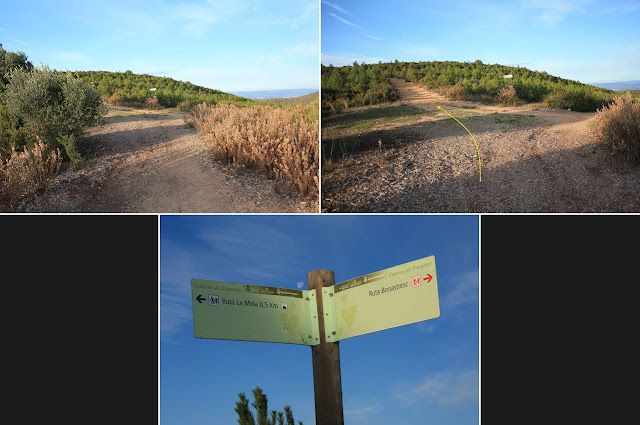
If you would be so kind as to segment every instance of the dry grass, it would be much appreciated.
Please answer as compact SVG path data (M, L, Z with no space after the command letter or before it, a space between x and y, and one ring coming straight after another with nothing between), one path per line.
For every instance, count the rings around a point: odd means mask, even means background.
M159 101L156 95L153 96L148 98L145 103L145 108L150 109L158 109L158 105Z
M460 85L456 85L447 89L446 93L446 97L453 100L462 100L464 99L466 94L466 88Z
M23 152L13 151L11 157L5 161L0 158L0 200L3 204L8 203L11 207L23 199L31 197L46 190L52 182L60 168L62 157L59 150L52 151L47 154L45 145L38 137L38 142L31 151L27 151L26 146Z
M640 99L634 99L629 92L624 96L616 96L613 103L598 110L596 116L597 127L596 132L597 137L607 144L615 154L619 154L630 162L636 163L640 163Z
M319 182L318 172L319 168L318 149L319 132L317 122L309 121L304 115L304 108L301 104L291 110L267 106L257 106L246 108L229 105L210 106L202 104L194 107L186 121L200 131L206 138L217 159L224 160L242 167L262 169L269 179L281 179L302 195L308 195L314 198L318 196Z
M116 93L109 97L106 101L108 103L113 106L122 106L124 103L123 97L121 95Z
M498 98L501 103L505 105L515 105L517 102L517 97L516 92L513 86L509 85L508 87L501 89L498 94Z

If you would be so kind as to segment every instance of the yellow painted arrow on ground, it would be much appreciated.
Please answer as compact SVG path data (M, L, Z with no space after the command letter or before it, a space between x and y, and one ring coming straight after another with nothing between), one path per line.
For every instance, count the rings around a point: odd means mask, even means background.
M471 136L475 144L477 151L478 155L479 167L479 180L481 183L481 161L479 149L478 145L474 137L470 131L461 122L448 112L439 106L437 106L438 109L443 111L453 118L455 120L467 130Z

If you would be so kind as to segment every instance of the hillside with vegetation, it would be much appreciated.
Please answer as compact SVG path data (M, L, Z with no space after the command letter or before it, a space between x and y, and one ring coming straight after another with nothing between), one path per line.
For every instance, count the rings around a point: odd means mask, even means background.
M276 105L287 106L293 106L297 104L308 105L318 101L319 97L319 92L314 92L302 96L292 97L270 98L264 99L261 101L268 103Z
M612 101L615 95L614 91L589 85L521 67L513 67L496 64L485 64L478 60L474 62L396 62L390 63L366 64L355 63L351 66L336 67L321 65L322 107L324 111L339 112L346 107L371 105L396 100L398 96L390 83L390 78L400 78L418 84L443 95L450 99L476 101L487 104L498 103L512 105L527 103L539 103L541 107L573 110L583 112L593 112Z
M233 104L245 106L257 105L262 103L250 99L234 95L217 90L207 88L187 82L175 80L171 78L154 76L146 74L135 74L130 71L123 72L89 71L77 71L72 74L91 87L95 88L108 103L116 106L127 104L139 106L155 102L154 95L158 105L165 107L179 107L186 110L194 104L202 103L215 104Z

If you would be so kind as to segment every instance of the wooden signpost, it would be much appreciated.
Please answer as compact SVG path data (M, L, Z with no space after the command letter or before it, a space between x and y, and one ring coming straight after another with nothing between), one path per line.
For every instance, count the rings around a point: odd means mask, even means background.
M439 317L440 313L434 256L431 256L335 284L334 272L330 270L316 270L308 273L308 291L281 288L191 279L194 322L195 338L223 339L287 343L311 346L314 383L316 425L344 425L340 363L339 341L351 337Z

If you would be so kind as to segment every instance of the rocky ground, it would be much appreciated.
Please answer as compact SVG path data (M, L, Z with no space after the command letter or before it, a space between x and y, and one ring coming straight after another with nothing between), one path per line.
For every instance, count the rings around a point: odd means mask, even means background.
M285 189L283 185L264 178L260 173L237 169L228 165L213 161L205 141L195 129L185 124L182 113L168 110L152 111L121 107L112 108L100 124L88 130L84 138L77 143L86 160L85 165L76 169L69 168L59 174L51 188L35 199L21 205L18 210L25 212L130 212L153 213L296 213L317 212L317 202L299 198Z
M398 138L408 139L412 142L352 155L322 174L322 212L605 212L640 211L640 167L628 165L612 157L604 146L593 135L595 113L584 113L561 110L535 109L531 106L508 107L486 106L474 102L450 101L415 84L393 79L393 83L400 92L401 100L396 105L411 105L425 111L425 115L416 122L392 130ZM480 165L475 143L469 133L436 106L441 107L461 121L473 135L479 147Z

